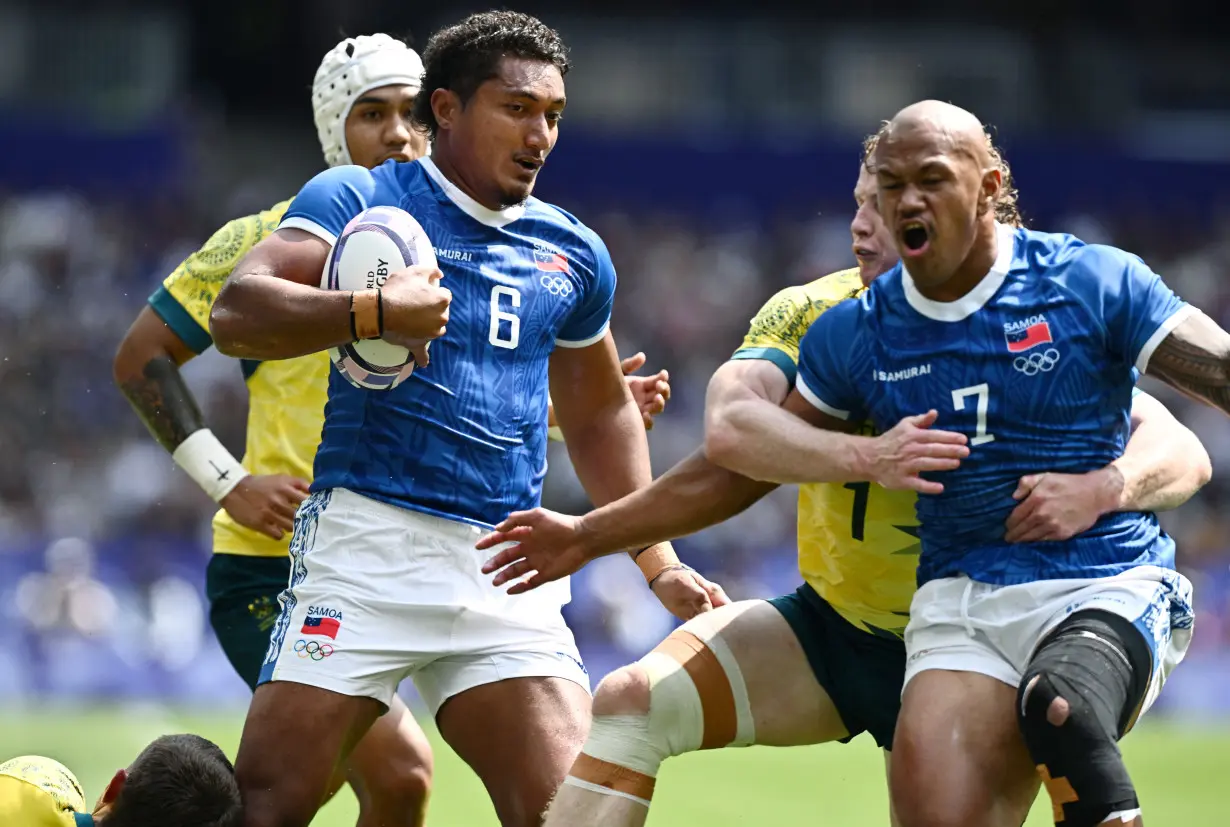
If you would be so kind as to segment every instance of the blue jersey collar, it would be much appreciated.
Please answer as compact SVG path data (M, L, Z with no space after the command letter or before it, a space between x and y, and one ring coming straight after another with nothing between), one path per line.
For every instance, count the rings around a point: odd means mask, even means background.
M89 813L74 813L75 827L95 827L95 821L93 815Z

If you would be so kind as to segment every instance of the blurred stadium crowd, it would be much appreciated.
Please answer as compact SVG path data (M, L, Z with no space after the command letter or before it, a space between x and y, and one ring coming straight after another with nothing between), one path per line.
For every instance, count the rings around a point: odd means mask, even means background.
M149 437L110 381L112 354L121 334L162 277L203 241L224 217L151 202L113 201L47 190L0 198L0 401L4 472L0 477L0 614L8 644L0 650L0 698L137 696L236 701L246 691L225 665L205 623L202 590L212 504ZM679 215L586 210L584 204L567 204L603 234L622 278L613 328L623 353L642 350L672 373L674 399L650 437L656 471L663 471L700 443L704 389L710 373L737 346L751 315L775 290L849 266L849 203L835 202L816 212L763 225L731 220L719 225ZM1199 617L1193 653L1168 697L1171 706L1230 712L1222 687L1230 664L1230 419L1150 385L1204 441L1214 461L1214 481L1192 502L1163 520L1179 542L1180 565L1195 582ZM1194 234L1165 215L1080 213L1058 219L1054 225L1091 241L1113 242L1141 254L1181 295L1230 325L1230 296L1221 275L1230 271L1230 215L1213 231ZM778 594L794 587L794 491L782 489L735 520L681 543L681 554L738 598ZM647 650L672 623L627 560L613 557L594 564L575 579L570 618L595 676ZM239 455L242 450L246 404L239 364L209 352L185 371L215 432ZM553 446L545 502L575 513L587 507L564 452Z
M1230 189L1230 70L1221 30L1183 2L1048 4L1046 10L954 0L935 8L890 2L871 7L710 0L701 16L685 2L619 3L620 19L573 3L534 0L523 6L562 29L577 59L563 137L538 186L603 234L621 278L613 329L623 354L646 351L649 369L669 368L675 395L649 439L658 473L699 445L705 385L712 371L737 347L751 315L777 290L851 265L848 228L859 135L908 101L936 95L967 106L1032 150L1008 143L1026 217L1040 228L1118 244L1141 255L1183 296L1230 326L1230 212L1212 212ZM310 122L307 87L320 55L344 33L417 29L419 46L434 26L486 5L424 0L413 7L371 0L288 5L267 0L0 0L0 610L0 701L135 698L238 704L247 697L209 633L202 596L212 505L148 435L111 381L111 360L122 333L162 278L228 219L267 207L291 194L322 164ZM1230 419L1161 390L1157 393L1202 438L1214 461L1214 480L1195 500L1162 520L1179 541L1179 564L1195 583L1198 618L1193 650L1161 700L1173 710L1230 713ZM737 519L679 543L681 555L739 598L779 594L794 588L794 492L783 488ZM645 652L672 624L629 561L615 556L592 564L575 578L568 615L594 677ZM246 395L239 365L210 351L184 370L215 433L239 456L244 442ZM552 446L544 501L574 514L587 506L562 448Z

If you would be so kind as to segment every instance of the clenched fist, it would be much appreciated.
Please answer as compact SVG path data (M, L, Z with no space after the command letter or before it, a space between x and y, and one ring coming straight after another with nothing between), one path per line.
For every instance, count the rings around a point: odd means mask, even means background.
M438 268L421 265L415 265L390 274L384 284L381 294L384 327L383 338L391 343L410 348L419 367L428 365L427 345L431 340L444 335L449 318L451 291L439 285L443 275Z

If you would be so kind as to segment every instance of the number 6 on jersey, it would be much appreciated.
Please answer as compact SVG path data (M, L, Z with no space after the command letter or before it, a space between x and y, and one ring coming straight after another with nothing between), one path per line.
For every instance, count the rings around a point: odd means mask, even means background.
M994 435L987 432L987 417L989 397L989 384L984 382L978 385L952 390L953 407L958 411L964 410L966 397L977 396L976 411L976 429L975 436L970 439L970 445L975 446L995 441Z
M515 313L500 310L501 297L509 299L513 308L519 308L521 304L521 294L517 289L501 285L493 287L490 299L490 313L489 342L494 346L509 349L515 349L519 344L520 319ZM509 322L509 328L507 338L501 337L501 322Z

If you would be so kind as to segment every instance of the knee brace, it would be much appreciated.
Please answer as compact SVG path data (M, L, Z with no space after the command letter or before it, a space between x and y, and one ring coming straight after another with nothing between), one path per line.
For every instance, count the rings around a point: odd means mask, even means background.
M637 663L647 676L649 687L649 708L644 714L595 715L588 739L564 783L603 793L620 795L648 805L660 765L666 758L701 749L748 745L754 742L754 728L745 684L737 662L716 631L707 631L701 623L689 629L678 629Z
M1153 658L1142 635L1127 620L1103 611L1076 612L1056 628L1038 648L1025 673L1018 694L1017 714L1024 740L1052 800L1055 822L1066 827L1093 827L1116 816L1127 822L1140 813L1137 797L1117 744L1130 724L1147 688Z

